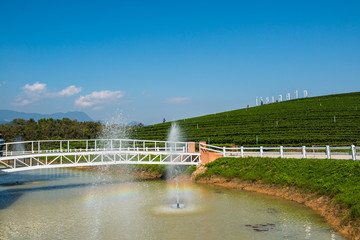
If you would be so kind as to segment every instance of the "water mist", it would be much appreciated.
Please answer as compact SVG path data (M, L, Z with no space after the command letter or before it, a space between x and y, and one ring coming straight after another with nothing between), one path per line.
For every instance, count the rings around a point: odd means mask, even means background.
M112 150L111 147L113 147L110 141L105 140L108 139L127 139L128 137L128 130L126 126L126 120L124 117L123 113L122 113L118 111L110 118L112 119L107 120L103 125L102 131L99 133L97 139L100 140L96 143L98 148L103 148L107 150ZM114 169L114 166L108 165L98 166L99 171L97 173L98 182L100 183L107 180L108 174L110 170ZM97 185L96 181L94 184Z
M179 186L178 179L179 172L177 168L177 166L174 166L170 165L166 170L167 179L169 180L174 177L175 182L176 186L176 193L175 191L176 197L176 204L171 206L174 208L184 208L184 204L180 204ZM181 141L181 133L180 129L176 123L172 123L168 136L168 141L170 142L169 147L169 151L173 152L177 152L176 146L174 142L178 142Z

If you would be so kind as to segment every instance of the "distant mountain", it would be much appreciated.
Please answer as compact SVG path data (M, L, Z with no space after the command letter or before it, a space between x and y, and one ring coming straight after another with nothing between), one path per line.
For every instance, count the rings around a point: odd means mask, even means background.
M19 119L19 118L27 120L32 118L36 121L40 119L46 118L47 120L48 118L59 119L68 118L72 120L78 120L79 122L92 121L93 121L86 113L82 112L75 112L59 113L47 114L29 113L19 112L8 110L0 110L0 124L4 123L8 123L12 121L14 119Z
M126 127L134 127L140 125L138 124L143 124L141 123L136 121L132 121L127 123L108 122L103 120L99 120L95 122L98 122L104 125L118 124L119 126ZM142 125L145 126L147 125Z
M134 121L130 122L126 125L129 126L136 126L140 124L140 122Z

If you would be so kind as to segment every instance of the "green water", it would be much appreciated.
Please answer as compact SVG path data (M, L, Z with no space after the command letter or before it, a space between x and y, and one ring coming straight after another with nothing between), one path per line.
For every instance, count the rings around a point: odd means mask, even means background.
M175 183L158 180L154 181L141 181L117 174L86 172L68 169L49 169L5 175L0 175L0 239L208 239L265 239L269 240L288 239L346 239L338 234L317 215L310 210L298 204L269 196L202 185L180 182L179 187L180 203L184 204L184 208L179 209L172 207L176 201Z

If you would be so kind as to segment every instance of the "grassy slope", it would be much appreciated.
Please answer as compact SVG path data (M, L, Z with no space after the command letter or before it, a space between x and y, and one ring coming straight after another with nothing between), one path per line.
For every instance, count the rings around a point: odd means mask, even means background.
M316 159L284 159L262 158L220 158L213 162L206 165L207 169L204 174L197 177L207 177L214 176L228 178L237 178L243 180L260 180L266 183L286 185L293 186L313 192L316 192L320 194L330 196L335 198L337 202L342 204L350 209L350 215L346 217L349 219L356 219L360 218L360 161L348 161Z
M206 141L212 144L232 144L249 146L250 145L255 145L257 134L259 145L305 145L309 146L314 145L349 145L351 144L360 145L360 92L325 96L294 100L278 103L220 113L182 120L177 121L184 133L185 141ZM132 133L132 137L142 139L165 140L171 123L163 123L142 128L137 130ZM334 115L337 119L334 123Z

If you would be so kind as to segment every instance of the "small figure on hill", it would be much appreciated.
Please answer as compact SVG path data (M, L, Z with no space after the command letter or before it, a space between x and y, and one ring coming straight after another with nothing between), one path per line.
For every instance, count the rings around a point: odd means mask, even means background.
M166 121L165 117L164 119L163 117L163 123L167 122Z
M0 155L2 158L3 154L3 147L5 144L4 143L4 139L1 131L0 133Z

